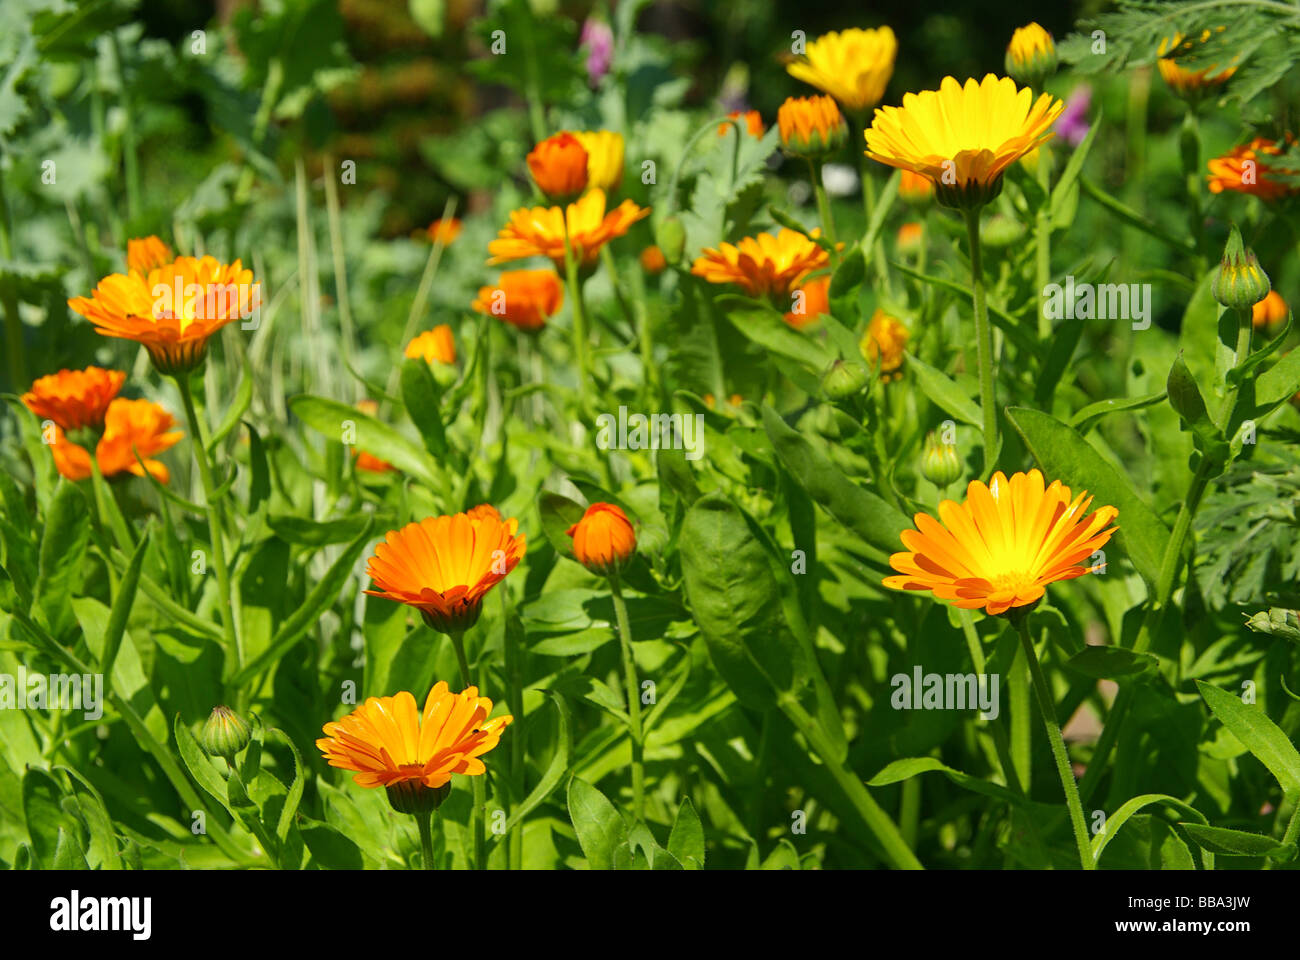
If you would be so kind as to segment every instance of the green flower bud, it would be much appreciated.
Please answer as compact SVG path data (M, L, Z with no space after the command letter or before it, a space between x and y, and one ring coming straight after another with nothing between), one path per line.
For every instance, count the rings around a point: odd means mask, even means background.
M386 792L391 806L396 812L414 815L423 815L436 811L449 794L451 789L450 781L439 788L430 788L417 780L404 780L387 787Z
M680 263L685 251L686 234L684 226L679 218L673 214L661 220L655 232L656 243L669 265Z
M1004 63L1006 73L1019 84L1041 90L1042 82L1056 71L1058 64L1058 57L1051 34L1035 22L1016 30L1006 51Z
M956 449L955 445L941 442L937 440L932 430L927 436L925 447L920 459L920 468L923 476L941 490L962 478L964 474L964 467Z
M1246 626L1253 631L1300 642L1300 613L1294 610L1279 608L1272 608L1266 611L1260 611L1247 619Z
M1223 306L1239 310L1247 310L1266 298L1271 288L1269 278L1260 266L1254 252L1244 247L1238 228L1234 225L1225 248L1222 261L1214 276L1212 283L1212 292L1216 300Z
M247 722L228 707L221 705L214 708L202 729L200 736L200 744L209 755L223 757L229 761L247 745L251 738L251 731Z
M1018 241L1025 234L1025 227L1020 221L999 213L990 217L984 225L980 235L984 244L993 248L1002 248L1010 246Z
M842 400L860 393L869 381L869 370L861 363L836 360L823 377L822 386L827 396L834 400Z

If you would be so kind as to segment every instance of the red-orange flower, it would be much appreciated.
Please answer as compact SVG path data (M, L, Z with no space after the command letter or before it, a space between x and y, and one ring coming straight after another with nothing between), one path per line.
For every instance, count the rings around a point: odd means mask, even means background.
M517 533L517 519L502 520L495 510L476 509L467 513L430 517L388 533L368 563L367 571L377 589L365 591L370 595L386 597L419 609L430 628L447 633L466 630L478 620L483 596L518 564L526 549L526 536Z
M534 181L545 196L554 202L565 203L579 196L586 189L588 182L588 154L579 139L569 132L561 132L542 141L528 154L526 161Z
M807 275L829 265L829 254L809 237L820 237L820 231L814 229L809 236L783 227L776 235L764 233L754 237L745 237L736 245L724 242L716 249L706 248L692 266L691 273L712 283L737 285L753 296L771 296L783 304L789 302L791 292Z
M581 519L567 530L567 535L572 538L574 557L583 565L594 572L602 574L617 572L635 551L636 545L635 531L624 511L616 505L602 502L590 504Z
M427 230L428 239L435 243L441 242L444 247L452 244L462 232L462 221L455 218L444 219L439 219L433 221Z
M1229 190L1250 194L1270 202L1297 190L1294 186L1274 178L1278 174L1292 177L1298 173L1294 170L1274 167L1264 158L1281 155L1284 151L1275 141L1263 138L1255 138L1248 144L1236 147L1222 157L1209 160L1208 190L1216 194Z
M537 331L560 309L563 302L563 287L556 273L550 269L505 271L499 276L496 286L483 286L471 306L478 312L497 317L523 331Z
M749 135L757 139L761 139L765 132L763 121L759 112L753 109L746 111L732 111L727 114L729 119L743 121L742 125L746 128ZM723 136L734 129L731 123L723 122L719 124L718 135Z
M638 257L642 267L646 272L654 275L662 272L667 267L667 261L661 249L656 245L652 245L643 249Z
M624 200L618 207L606 213L606 197L602 190L595 188L562 210L558 207L523 208L511 212L509 220L489 246L492 257L486 263L493 265L534 256L545 256L551 259L559 272L564 270L564 234L566 221L573 255L581 267L593 267L601 247L612 239L625 234L632 225L650 214L650 209L640 207L631 200Z
M326 736L315 741L330 766L354 772L353 781L361 786L392 788L403 784L435 790L448 784L453 774L482 775L486 767L480 757L497 746L503 731L514 719L507 714L488 720L494 704L471 686L460 693L451 693L446 682L440 681L430 691L421 713L412 694L403 690L394 696L371 698L351 713L322 727Z
M163 484L169 481L170 473L165 464L152 457L176 444L184 434L172 430L177 422L164 408L147 400L117 398L110 403L105 416L104 431L96 446L96 457L101 474L107 478L126 472L143 477L146 470ZM63 476L72 480L86 479L92 472L89 452L83 447L68 440L61 429L55 428L55 441L51 446L56 467Z
M442 324L420 334L407 345L404 355L408 358L423 358L427 363L439 362L447 364L454 364L456 359L455 341L450 326L446 324Z
M209 338L226 324L249 317L260 302L260 286L238 260L227 266L211 257L182 257L144 273L113 274L102 279L91 296L69 299L69 308L90 320L101 335L133 340L145 345L157 370L166 375L180 375L195 369L205 358Z
M1252 326L1257 329L1270 327L1280 323L1287 318L1289 310L1287 303L1275 289L1271 289L1266 297L1252 306Z
M173 250L157 236L152 235L144 238L128 239L127 262L128 271L147 274L152 270L172 262L174 258Z
M79 371L65 370L36 379L29 392L23 394L22 401L36 417L53 421L61 429L71 431L87 427L98 428L103 426L107 409L120 390L126 376L124 372L91 366Z
M830 313L829 296L830 274L825 274L802 284L794 293L792 309L784 314L784 319L793 326L800 329L813 323L821 316Z

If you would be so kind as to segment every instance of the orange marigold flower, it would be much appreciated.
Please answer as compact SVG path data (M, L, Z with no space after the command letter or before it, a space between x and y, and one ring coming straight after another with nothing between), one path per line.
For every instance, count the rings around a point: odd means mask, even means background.
M103 426L107 409L120 390L126 376L124 372L91 366L79 371L65 370L36 379L29 392L22 395L22 401L39 419L52 421L63 430L78 430L86 427L99 428Z
M480 758L498 745L502 732L513 720L509 714L489 719L494 704L471 686L460 693L451 693L445 680L432 687L421 713L412 694L404 690L393 696L368 698L362 706L338 720L323 725L325 736L315 742L330 766L354 772L353 781L362 787L385 787L395 809L410 813L435 808L444 796L453 774L480 775L487 769ZM442 791L438 796L421 796L426 791Z
M908 169L902 169L899 184L899 196L906 202L920 206L927 204L933 198L934 190L934 184L928 177Z
M441 243L444 247L449 246L457 239L461 232L463 226L462 221L456 218L449 218L445 220L440 218L432 222L427 229L427 235L430 242Z
M778 110L778 126L783 149L788 154L803 157L820 157L839 149L846 142L848 131L847 125L834 99L828 96L813 96L805 98L788 97Z
M753 109L746 111L732 111L728 113L728 119L743 121L743 125L749 135L757 139L761 139L765 132L763 121L759 112ZM725 122L719 124L718 134L721 138L734 129L732 124Z
M1072 498L1071 489L1054 480L1046 489L1043 475L1036 469L1007 478L997 471L988 486L978 480L969 483L965 502L941 501L938 521L923 512L914 515L916 530L904 530L900 537L908 552L893 553L889 562L899 575L884 578L884 585L893 589L929 591L937 598L967 609L983 608L990 616L1036 603L1044 594L1046 585L1092 572L1079 564L1107 543L1117 528L1109 525L1118 517L1116 508L1107 505L1086 516L1093 499L1084 492Z
M606 213L606 196L599 188L592 190L562 210L558 207L522 208L511 212L509 220L489 246L492 256L486 263L493 265L534 256L545 256L551 259L558 271L564 270L564 229L567 221L570 242L576 259L581 267L593 267L603 245L616 237L624 235L632 225L650 214L650 209L640 207L631 200L624 200L618 207Z
M151 235L147 237L129 239L127 247L127 271L145 274L174 260L174 254L170 247L157 236Z
M534 181L545 196L554 202L565 203L579 196L588 186L588 154L581 142L570 132L561 132L541 141L527 156L526 161Z
M667 267L667 261L661 249L656 245L652 245L643 249L639 256L640 264L645 271L653 275L660 273Z
M1221 26L1214 30L1204 29L1198 40L1186 37L1177 31L1172 38L1167 37L1162 39L1157 52L1160 58L1157 63L1160 74L1173 91L1182 97L1193 99L1224 84L1236 72L1235 57L1227 67L1221 69L1217 62L1198 70L1185 67L1178 62L1178 56L1192 52L1198 44L1206 44L1215 34L1223 32L1225 28Z
M481 313L498 317L518 329L526 332L539 331L560 308L563 302L563 286L555 272L549 269L505 271L500 275L495 286L482 286L471 307Z
M1282 322L1288 316L1289 310L1287 303L1275 289L1271 289L1266 297L1252 306L1252 326L1257 329L1270 327Z
M517 533L517 519L502 520L498 514L478 509L468 512L427 518L388 533L369 561L367 571L377 589L365 591L371 595L385 597L418 608L431 629L446 633L468 629L478 620L483 596L515 567L526 551L526 537Z
M819 237L821 232L815 229L807 236L795 230L783 228L775 235L765 233L755 237L745 237L736 245L724 242L716 249L706 248L692 266L691 273L712 283L737 285L752 296L770 296L783 304L789 301L791 292L808 274L829 265L829 254L809 237Z
M924 232L923 225L919 222L908 222L900 226L897 236L897 245L900 252L906 254L915 254L922 249L924 238Z
M456 358L455 344L450 325L441 324L418 335L407 346L403 355L408 358L421 358L430 363L437 362L454 365Z
M1264 138L1255 138L1249 144L1236 147L1222 157L1209 160L1208 190L1216 194L1229 190L1250 194L1271 202L1297 190L1294 186L1272 178L1269 174L1296 175L1297 171L1289 169L1275 168L1265 161L1264 156L1280 156L1284 151L1275 141Z
M138 341L147 349L157 370L165 375L181 375L198 367L204 361L210 336L229 323L250 317L260 303L260 284L254 282L252 271L244 269L238 259L228 266L211 257L182 257L144 273L114 274L102 279L90 297L78 297L68 300L69 308L87 318L101 335Z
M590 504L581 519L565 532L573 541L574 558L593 572L605 575L617 572L635 551L636 543L635 531L625 512L618 506L602 502Z
M860 349L865 359L874 367L878 367L882 379L896 379L902 376L899 370L903 362L906 347L910 334L906 326L895 318L884 313L882 309L877 308L860 343Z
M784 314L784 319L793 326L800 329L814 323L819 317L830 313L829 296L830 275L826 274L815 278L803 284L794 291L792 298L794 302L790 311Z
M144 477L146 468L160 483L167 483L171 477L168 468L153 456L176 444L184 434L173 429L177 422L164 408L147 400L116 398L109 404L104 420L104 431L96 446L96 458L100 472L106 479L125 472ZM62 429L56 426L54 442L51 447L56 467L62 476L74 481L88 478L92 472L90 454L85 448L68 440Z

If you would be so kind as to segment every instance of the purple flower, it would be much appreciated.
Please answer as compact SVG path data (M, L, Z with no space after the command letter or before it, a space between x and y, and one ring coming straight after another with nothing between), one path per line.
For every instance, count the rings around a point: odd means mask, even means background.
M610 26L602 20L590 18L584 22L580 38L580 46L587 49L586 68L590 84L594 87L609 70L613 57L614 38Z
M1092 93L1091 88L1086 84L1081 84L1073 89L1067 99L1066 105L1055 125L1056 132L1072 146L1077 147L1088 134L1090 126L1086 119L1086 114L1090 106Z

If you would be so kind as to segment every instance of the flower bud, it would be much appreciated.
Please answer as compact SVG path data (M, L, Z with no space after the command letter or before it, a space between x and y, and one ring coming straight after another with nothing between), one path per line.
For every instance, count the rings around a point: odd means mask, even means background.
M784 152L790 155L808 158L820 158L841 148L847 140L848 127L833 97L815 95L807 98L789 97L781 106L778 113L778 126Z
M906 256L914 256L920 253L924 248L924 228L920 222L909 222L903 224L899 229L897 236L897 248L899 253Z
M1006 51L1004 63L1007 75L1021 85L1041 89L1042 82L1057 70L1058 61L1052 35L1034 21L1026 26L1016 29Z
M598 502L590 505L581 519L567 530L567 534L573 541L573 554L575 559L594 573L607 575L618 572L634 553L636 548L635 529L622 509L613 504Z
M1216 300L1225 307L1245 311L1266 298L1271 288L1269 278L1260 266L1253 252L1244 247L1239 230L1234 225L1225 248L1222 261L1214 276L1212 283L1212 292Z
M575 199L583 193L588 184L588 153L579 140L571 133L561 132L538 143L526 158L527 165L534 180L541 192L553 203L564 204Z
M934 182L928 177L905 169L900 171L900 177L898 191L899 197L907 203L919 207L927 206L934 197Z
M680 219L674 215L667 217L659 223L656 229L656 244L668 264L675 264L680 262L684 254L686 238L685 229Z
M981 232L981 238L983 243L992 248L1003 248L1008 247L1017 242L1025 233L1025 227L1020 221L997 212L989 218L984 225Z
M220 705L213 709L200 734L200 744L209 755L222 757L229 761L247 745L252 737L249 726L245 720L226 706Z
M822 385L825 393L831 400L843 400L860 393L868 382L869 372L863 364L856 362L836 359L823 378Z
M920 459L920 468L923 476L941 490L961 479L964 474L964 467L954 444L939 442L932 430L927 436L925 447Z
M1272 608L1266 611L1260 611L1247 619L1246 626L1253 631L1269 635L1281 637L1294 641L1300 641L1300 613L1294 610L1278 608Z

